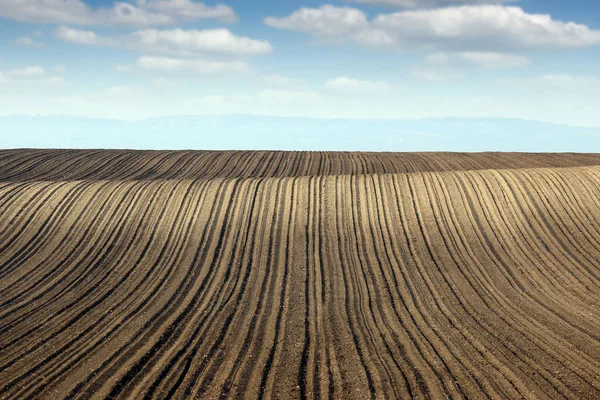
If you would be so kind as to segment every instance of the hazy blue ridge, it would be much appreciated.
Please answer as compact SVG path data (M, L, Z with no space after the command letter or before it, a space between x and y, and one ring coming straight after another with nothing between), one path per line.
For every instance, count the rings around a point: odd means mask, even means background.
M137 121L125 121L68 116L0 116L0 148L95 148L118 149L191 149L206 150L237 149L343 151L467 151L570 152L600 152L600 128L586 128L515 119L480 119L446 118L403 120L381 119L329 119L236 115L220 116L179 116L155 118Z

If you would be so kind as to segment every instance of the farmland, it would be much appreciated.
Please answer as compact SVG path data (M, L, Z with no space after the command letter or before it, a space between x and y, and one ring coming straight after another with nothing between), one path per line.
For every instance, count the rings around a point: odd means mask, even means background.
M0 150L0 398L308 398L499 398L600 399L600 154L456 153L358 153L71 150Z

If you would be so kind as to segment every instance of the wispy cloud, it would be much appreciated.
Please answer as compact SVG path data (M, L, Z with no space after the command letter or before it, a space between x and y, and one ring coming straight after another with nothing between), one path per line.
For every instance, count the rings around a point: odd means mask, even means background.
M250 72L251 68L247 63L239 61L219 61L197 60L163 57L143 56L138 59L134 67L139 70L164 72L171 73L190 73L204 75L231 74L241 74Z
M57 71L55 67L51 72L37 64L32 66L24 66L11 69L10 70L0 71L0 83L5 84L36 84L57 85L61 85L65 83L65 79L58 75L62 73Z
M380 81L362 80L355 79L347 77L339 77L326 82L325 86L327 89L344 92L359 92L378 93L390 91L390 86L388 83Z
M15 40L15 44L19 46L39 47L43 46L30 37L23 36Z
M512 54L493 52L443 52L428 55L425 60L429 64L439 66L455 66L459 67L470 66L475 66L487 68L514 68L527 66L532 63L528 58Z
M455 71L446 70L427 67L419 67L417 68L413 68L410 72L410 76L418 80L435 83L441 83L453 81L463 78L463 74Z
M584 90L597 93L600 89L600 77L590 75L584 76L580 76L568 74L545 74L539 77L540 82L552 87L569 91L574 90L579 91Z
M106 38L101 38L97 36L95 32L87 30L77 29L72 28L65 26L60 26L56 32L56 36L63 41L73 43L87 45L109 45L113 43L112 39Z

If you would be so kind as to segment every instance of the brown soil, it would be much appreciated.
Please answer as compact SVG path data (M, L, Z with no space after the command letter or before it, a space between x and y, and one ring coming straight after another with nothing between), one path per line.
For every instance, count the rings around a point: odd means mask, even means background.
M356 398L507 398L600 399L600 155L584 154L330 153L19 150L0 152L0 398Z

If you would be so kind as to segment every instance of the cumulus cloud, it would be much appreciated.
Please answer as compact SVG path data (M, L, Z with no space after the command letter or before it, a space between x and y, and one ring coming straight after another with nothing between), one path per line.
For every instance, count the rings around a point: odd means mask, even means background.
M428 55L425 60L429 64L440 66L475 66L487 68L514 68L527 66L532 63L528 58L516 55L510 54L491 52L455 52L451 53L443 52Z
M316 9L310 8L302 8L283 18L271 17L265 18L264 22L269 26L279 29L283 29L306 32L318 37L329 37L347 35L353 34L369 27L366 15L361 11L357 9L345 7L335 7L328 4Z
M195 2L188 0L137 0L137 5L142 8L148 9L184 19L191 20L208 19L206 18L216 19L225 22L235 22L237 18L232 8L222 4L218 4L213 7L208 6L201 2Z
M236 36L227 29L218 29L198 31L193 29L191 30L175 29L171 30L160 30L153 29L139 31L132 34L133 39L145 48L161 49L164 51L179 51L193 53L217 53L231 55L244 56L268 54L273 50L270 42L251 39L247 37Z
M345 0L349 2L368 4L372 4L385 5L393 7L409 9L425 8L442 7L460 5L496 4L520 1L521 0Z
M431 49L443 49L455 51L497 51L504 52L514 49L561 49L582 47L600 44L600 30L594 30L583 24L554 20L550 15L540 14L530 14L518 7L498 5L469 5L432 9L410 10L387 14L381 14L369 22L363 12L354 8L326 6L316 9L303 8L283 18L268 17L264 20L266 24L275 28L306 32L317 38L326 37L347 40L365 46Z
M386 82L354 79L347 77L339 77L326 82L325 87L332 90L347 92L362 92L377 93L389 91L390 87Z
M210 18L228 22L235 20L235 15L232 9L220 4L213 7L208 6L201 2L194 2L190 0L138 0L137 5L126 2L115 2L112 8L93 8L81 0L1 0L0 5L0 16L23 22L84 25L122 26L140 27L175 24L181 20L198 20Z
M242 57L269 54L273 49L269 41L263 41L235 35L227 29L197 30L184 30L179 28L170 30L160 30L154 29L140 30L124 36L110 38L97 36L93 31L80 30L62 26L57 31L57 37L64 41L87 45L104 45L117 46L129 49L153 53L193 57L202 54L210 54Z
M221 61L193 60L177 58L144 56L138 59L135 66L140 70L173 73L177 73L184 72L204 75L233 74L247 73L252 71L247 63L239 61Z
M95 32L84 30L70 28L66 26L62 26L57 29L56 34L58 38L64 41L72 43L88 45L108 44L110 39L100 38L95 34Z
M511 7L487 5L485 6L466 6L427 10L407 11L378 16L372 23L374 27L390 32L395 35L402 41L447 47L476 48L559 48L582 47L600 43L600 31L593 30L584 25L553 20L551 15L529 14L518 7Z

